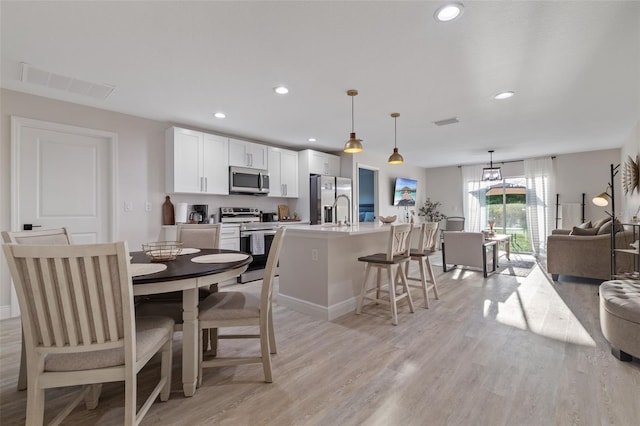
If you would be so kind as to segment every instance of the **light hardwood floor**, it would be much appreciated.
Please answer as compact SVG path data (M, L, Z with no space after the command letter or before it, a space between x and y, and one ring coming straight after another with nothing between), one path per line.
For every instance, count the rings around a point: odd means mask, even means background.
M497 274L483 280L481 272L455 270L444 275L440 266L433 266L439 278L440 300L431 299L431 309L422 309L420 290L413 289L417 312L410 314L404 301L399 306L399 326L392 326L388 305L366 305L362 315L349 314L331 322L318 321L276 305L273 309L279 353L273 356L274 384L264 383L260 364L204 370L203 385L192 399L182 396L180 381L180 344L175 344L173 393L169 402L153 404L142 425L358 425L640 425L640 360L624 364L613 357L599 327L597 284L570 280L553 284L538 266L526 278ZM27 392L16 392L19 351L19 320L1 321L0 424L5 425L23 424ZM66 419L65 424L121 424L123 408L123 384L105 384L98 408L88 412L81 405ZM50 418L75 390L48 391L46 418ZM140 395L146 394L159 371L157 359L139 375ZM220 352L230 355L254 342L222 341ZM242 286L243 290L259 291L258 282Z

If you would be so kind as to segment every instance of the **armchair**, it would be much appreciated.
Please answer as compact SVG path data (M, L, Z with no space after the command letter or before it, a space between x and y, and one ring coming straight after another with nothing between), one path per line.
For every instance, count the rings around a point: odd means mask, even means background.
M496 272L498 254L496 241L485 241L483 232L468 232L446 231L443 234L443 245L442 249L443 265L443 271L447 273L447 264L459 265L463 265L482 269L485 279L489 272ZM492 270L487 270L487 253L488 249L492 249Z

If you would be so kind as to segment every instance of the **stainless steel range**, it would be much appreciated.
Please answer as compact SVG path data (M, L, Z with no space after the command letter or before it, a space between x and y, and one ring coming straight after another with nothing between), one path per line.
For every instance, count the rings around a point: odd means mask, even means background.
M260 222L261 217L259 209L250 207L220 207L220 219L222 223L240 223L240 251L252 254L253 260L247 270L238 278L238 282L242 283L262 279L272 241L279 225L277 222Z

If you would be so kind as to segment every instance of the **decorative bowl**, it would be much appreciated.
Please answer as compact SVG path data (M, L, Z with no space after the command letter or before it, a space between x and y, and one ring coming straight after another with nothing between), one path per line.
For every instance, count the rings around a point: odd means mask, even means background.
M183 244L182 242L174 241L161 241L159 242L151 242L142 244L142 249L152 262L162 262L174 260L181 253Z
M397 218L396 214L392 216L379 216L379 220L384 224L389 224L395 222L395 221Z

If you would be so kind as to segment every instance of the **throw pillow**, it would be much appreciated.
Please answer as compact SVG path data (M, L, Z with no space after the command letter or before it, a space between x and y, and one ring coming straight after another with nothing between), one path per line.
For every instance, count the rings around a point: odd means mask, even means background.
M590 235L597 235L599 229L595 228L589 228L585 229L575 226L574 226L570 234L571 235L583 235L581 236Z
M582 229L586 229L593 228L591 221L588 221L586 222L576 226L578 228Z
M610 221L610 218L606 217L604 218L603 218L594 222L593 221L592 227L595 228L599 228L604 224L609 221Z
M612 227L612 223L610 219L609 221L605 222L598 230L597 234L599 235L606 234L610 234ZM616 219L615 224L616 232L620 232L624 230L624 226Z

